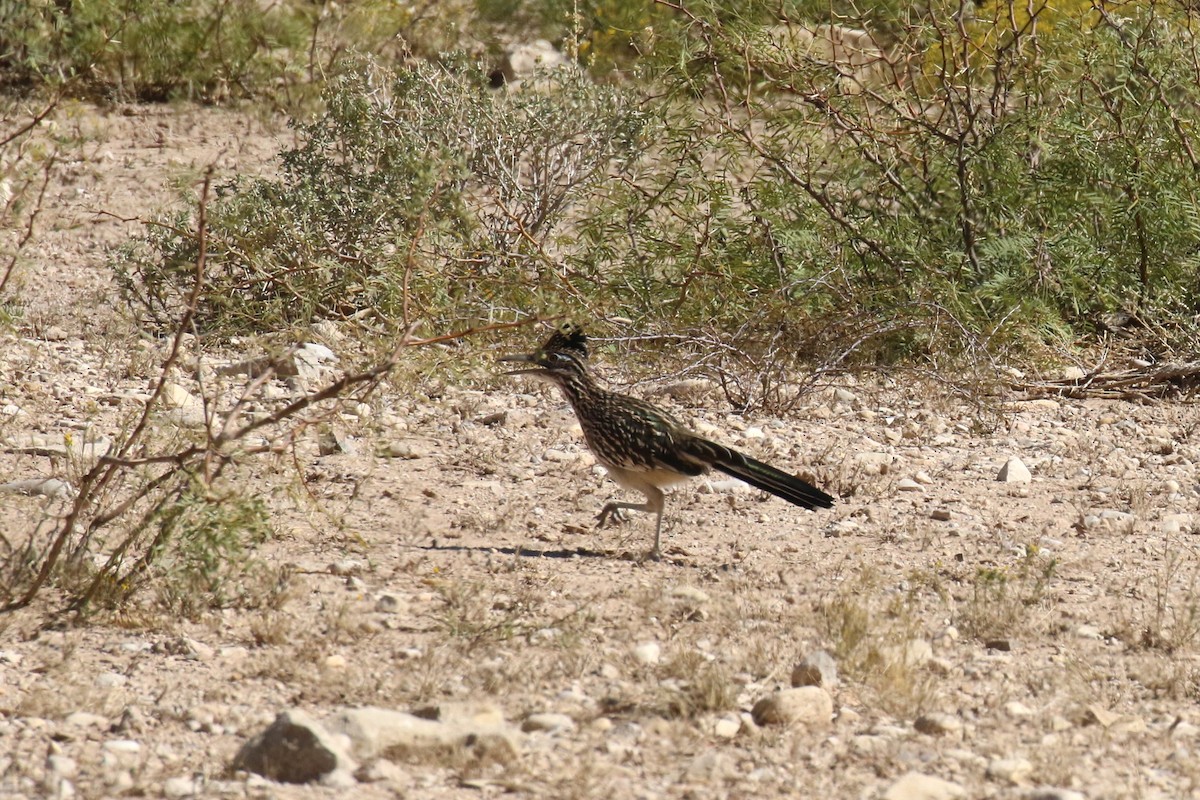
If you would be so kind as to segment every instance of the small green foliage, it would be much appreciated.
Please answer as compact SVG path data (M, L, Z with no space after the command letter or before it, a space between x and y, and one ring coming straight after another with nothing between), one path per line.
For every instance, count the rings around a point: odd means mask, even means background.
M1034 545L1026 548L1025 556L1011 568L981 567L976 573L972 586L972 595L959 614L958 622L964 634L985 640L1011 635L1025 623L1030 609L1043 600L1057 569L1057 560L1046 556Z
M490 93L483 73L466 67L423 65L391 72L364 61L332 81L325 95L326 113L301 129L304 144L283 154L280 179L236 180L220 189L209 209L208 281L196 319L201 328L228 335L307 324L316 319L346 319L366 311L389 328L403 328L411 315L434 323L438 329L491 318L501 309L540 308L570 284L544 249L569 213L636 152L646 120L617 90L596 86L573 73L564 73L544 92ZM115 263L120 286L137 310L150 321L169 325L193 278L197 246L185 213L177 213L125 248Z

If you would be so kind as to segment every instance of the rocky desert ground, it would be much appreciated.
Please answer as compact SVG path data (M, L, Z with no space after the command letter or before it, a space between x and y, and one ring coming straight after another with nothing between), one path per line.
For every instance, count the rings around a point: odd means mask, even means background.
M133 608L76 618L55 613L54 591L0 617L0 797L843 798L1177 798L1198 796L1200 565L1195 534L1200 443L1194 407L1185 397L1149 402L1078 400L1006 390L964 396L948 384L905 376L833 377L784 418L737 415L709 384L668 378L626 386L622 365L599 355L596 370L613 385L660 403L702 432L810 479L840 498L832 511L807 512L718 476L694 480L670 495L664 560L643 561L654 530L648 517L596 531L594 514L619 492L586 451L569 407L550 389L497 374L497 348L467 340L433 352L412 380L386 383L344 424L344 447L321 448L314 432L283 457L246 458L235 474L271 506L274 534L254 555L278 583L259 587L271 599L186 616L166 613L146 595ZM0 483L79 479L79 460L27 444L120 438L158 375L166 345L131 324L106 267L108 252L212 163L220 174L269 172L290 131L244 113L184 107L97 109L78 105L54 119L85 142L78 158L57 164L14 294L21 311L0 334ZM31 540L45 544L69 504L68 495L0 494L6 559ZM531 347L544 332L526 327L510 341ZM242 751L271 725L284 738ZM183 369L175 379L186 392L202 392ZM338 354L338 342L315 331L313 341ZM229 345L229 360L256 356ZM302 390L280 381L282 397Z

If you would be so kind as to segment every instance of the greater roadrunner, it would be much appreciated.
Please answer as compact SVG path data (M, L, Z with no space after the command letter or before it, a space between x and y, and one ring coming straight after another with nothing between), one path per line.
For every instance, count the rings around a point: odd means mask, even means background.
M658 516L652 558L659 559L664 500L662 489L715 469L807 509L832 507L833 497L808 483L742 453L699 436L669 414L644 401L604 389L587 372L587 339L581 327L570 322L562 324L535 353L505 356L499 360L533 365L507 374L529 374L557 384L574 409L590 449L618 485L645 494L646 503L608 502L598 516L600 526L622 509L651 512Z

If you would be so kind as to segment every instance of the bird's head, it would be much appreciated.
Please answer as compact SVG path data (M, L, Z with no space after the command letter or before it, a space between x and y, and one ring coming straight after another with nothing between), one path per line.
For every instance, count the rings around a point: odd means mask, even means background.
M587 347L587 338L580 326L571 322L563 322L540 348L532 353L503 356L499 360L503 362L514 362L531 365L505 373L510 375L525 374L562 384L579 377L586 373Z

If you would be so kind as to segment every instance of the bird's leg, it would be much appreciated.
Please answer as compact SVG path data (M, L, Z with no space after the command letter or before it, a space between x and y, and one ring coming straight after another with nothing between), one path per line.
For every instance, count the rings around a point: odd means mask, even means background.
M660 560L660 543L664 506L664 495L661 490L651 484L644 487L639 487L646 496L646 502L640 504L636 503L611 501L605 504L598 516L598 527L603 526L608 519L617 517L620 511L624 510L646 512L651 512L657 514L654 546L648 557L654 560Z
M597 518L597 527L602 527L611 519L619 522L623 520L624 515L620 513L624 510L639 511L648 512L653 510L648 503L639 504L635 503L609 501L602 509Z

